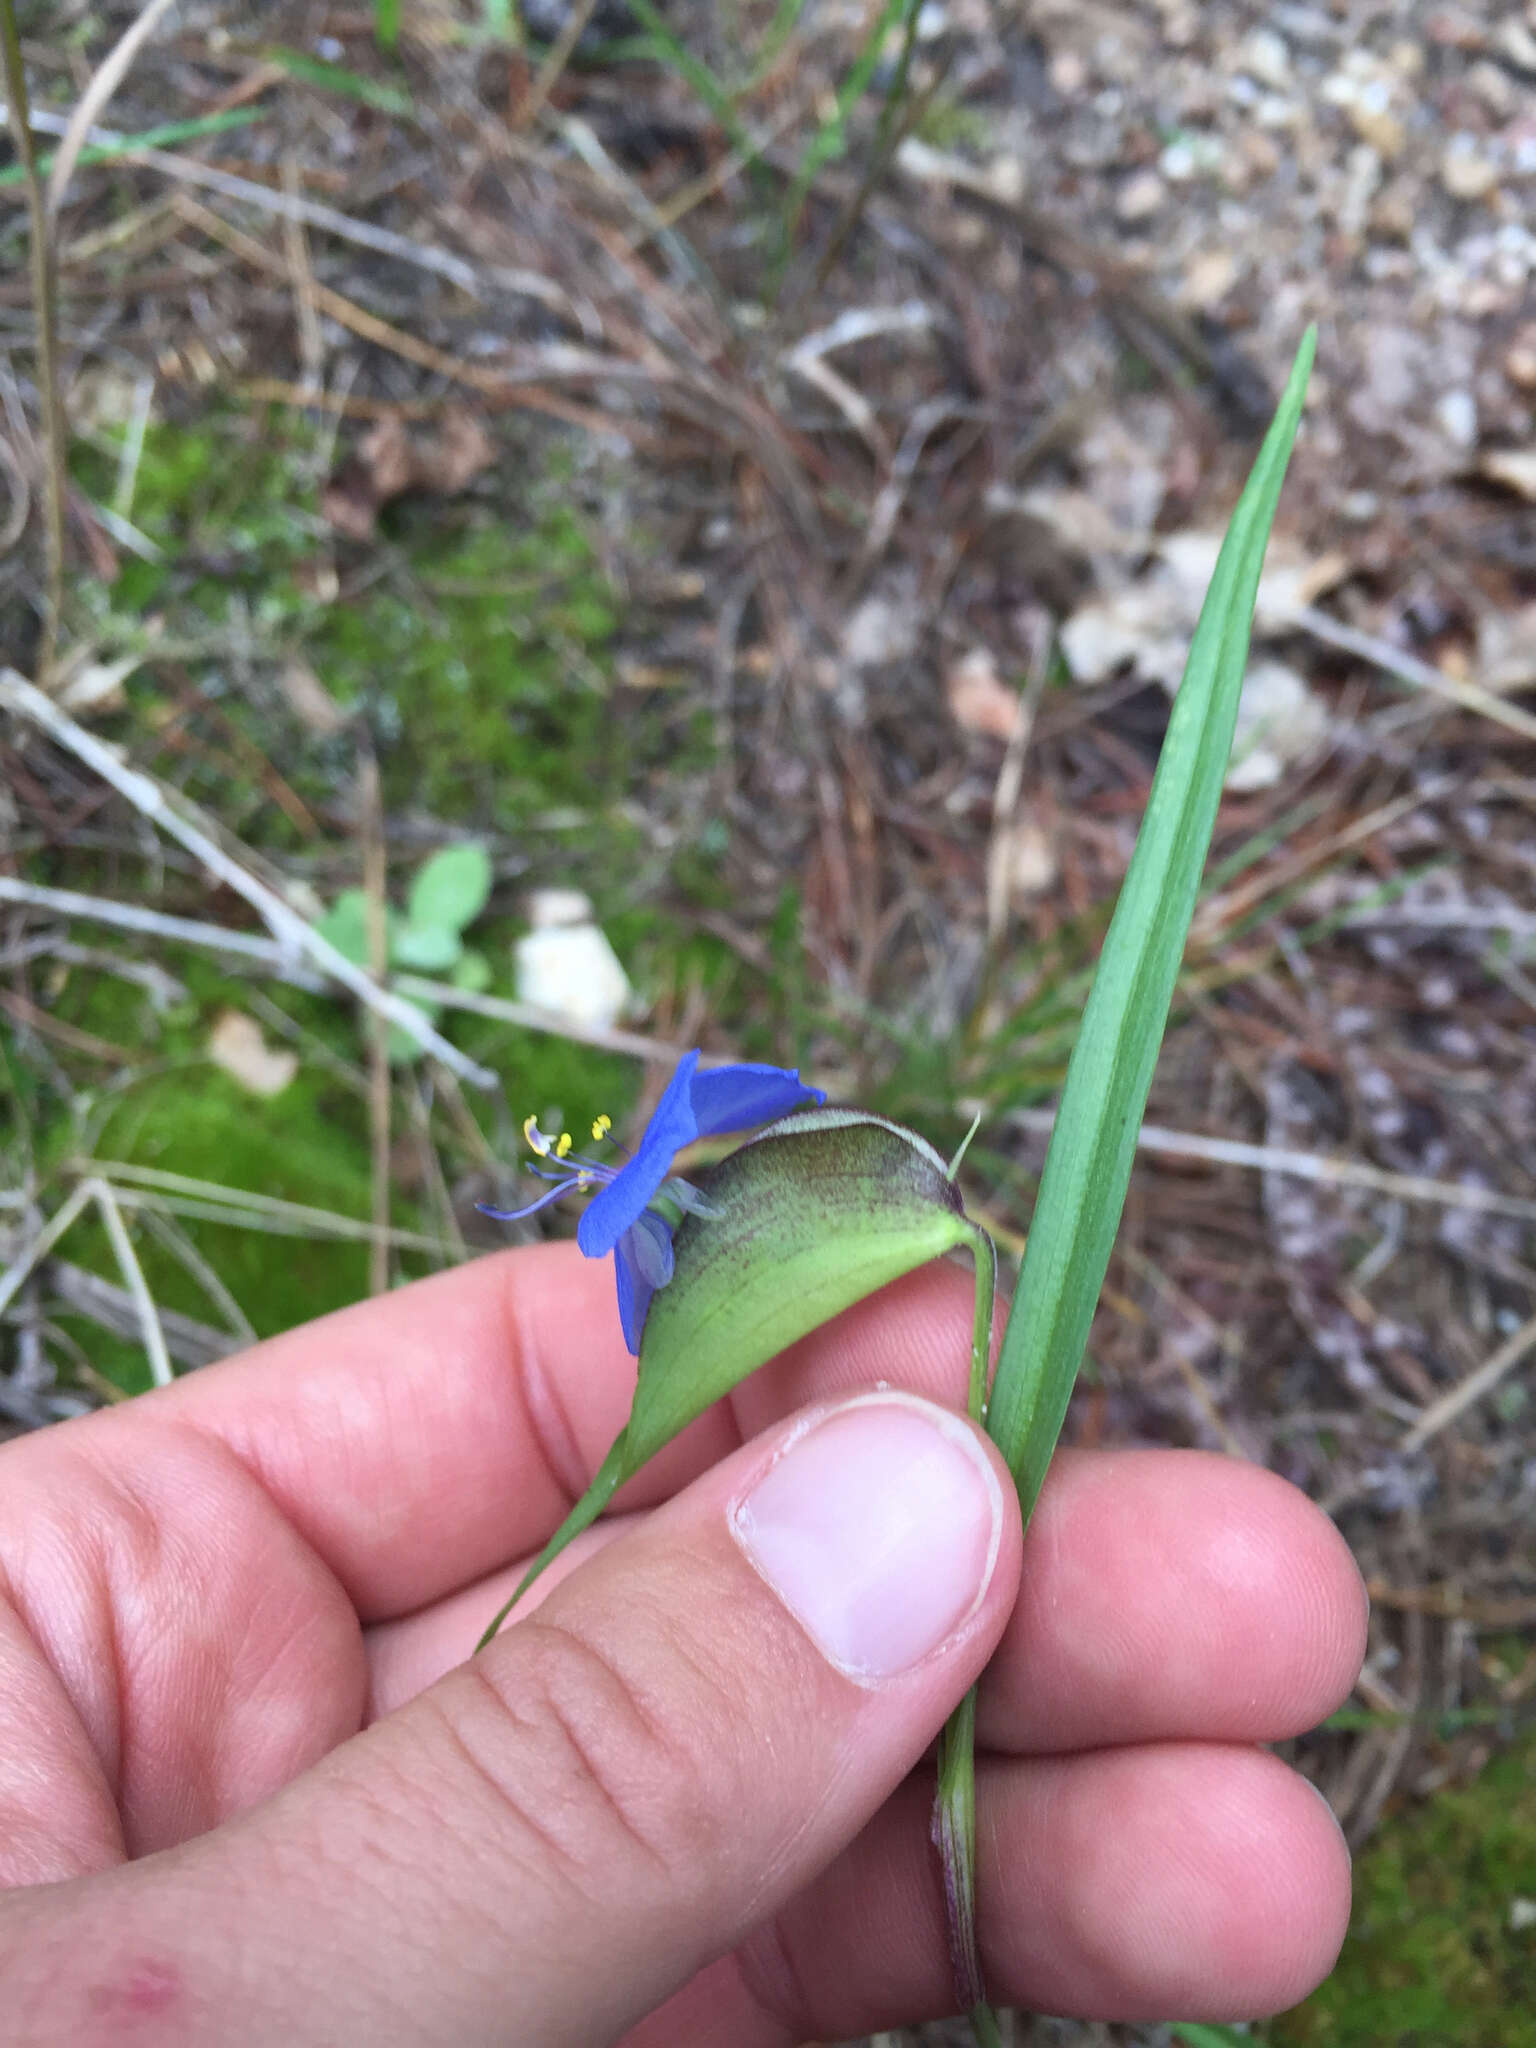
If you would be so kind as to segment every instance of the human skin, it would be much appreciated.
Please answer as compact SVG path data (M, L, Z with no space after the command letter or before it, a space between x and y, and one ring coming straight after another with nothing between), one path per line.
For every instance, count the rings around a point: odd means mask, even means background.
M970 1279L944 1264L925 1269L812 1335L702 1418L635 1480L488 1650L470 1660L479 1631L594 1470L625 1417L634 1385L606 1270L563 1243L496 1255L298 1330L151 1395L0 1447L0 1885L0 2042L7 2044L505 2044L784 2048L949 2011L953 1998L930 1823L932 1737L977 1675L980 1942L995 2001L1100 2018L1249 2018L1296 2002L1331 1968L1349 1913L1348 1853L1325 1803L1262 1746L1309 1728L1348 1694L1362 1658L1367 1602L1354 1564L1332 1525L1294 1488L1258 1468L1192 1451L1063 1453L1024 1540L997 1457L958 1417L967 1379ZM902 1579L864 1527L942 1467L949 1531L893 1528ZM826 1471L847 1473L846 1513L827 1503ZM844 1550L864 1559L842 1602Z

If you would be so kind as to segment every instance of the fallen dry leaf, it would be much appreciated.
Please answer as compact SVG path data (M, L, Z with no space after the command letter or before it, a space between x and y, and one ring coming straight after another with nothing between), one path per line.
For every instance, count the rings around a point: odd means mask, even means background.
M208 1040L208 1051L213 1063L251 1093L266 1099L277 1095L291 1083L299 1069L298 1055L291 1050L268 1047L258 1024L246 1014L227 1009L219 1015Z
M325 485L321 495L321 511L332 528L355 540L370 539L381 507L411 489L423 489L439 495L455 495L494 461L495 445L479 418L463 406L446 406L434 427L412 434L400 418L391 414L371 427Z
M1332 725L1327 707L1295 670L1275 660L1260 660L1249 669L1243 683L1225 788L1237 792L1250 792L1280 784L1288 767L1318 750L1327 739Z
M450 407L445 409L435 432L418 437L414 444L414 485L446 496L461 492L495 460L495 445L478 416L462 407Z
M1483 456L1479 465L1483 474L1515 491L1527 500L1536 501L1536 446L1528 449L1490 451Z
M289 706L308 731L319 737L330 737L346 724L346 714L329 693L315 672L304 662L295 658L286 664L279 673L279 685Z
M1021 699L1018 691L1004 682L998 672L995 657L989 649L977 646L951 665L945 676L946 697L952 714L963 729L1006 740L1011 735L1018 718Z

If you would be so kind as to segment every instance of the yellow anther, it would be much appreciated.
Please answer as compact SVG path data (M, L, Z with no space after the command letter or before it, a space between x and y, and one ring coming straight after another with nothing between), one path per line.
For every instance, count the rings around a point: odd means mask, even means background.
M550 1140L538 1129L536 1117L531 1114L523 1123L523 1133L526 1141L532 1151L538 1156L547 1157L551 1149Z
M601 1141L612 1128L612 1118L605 1113L599 1115L594 1121L591 1127L593 1141Z
M563 1160L571 1150L573 1141L569 1132L562 1132L554 1148L555 1156Z

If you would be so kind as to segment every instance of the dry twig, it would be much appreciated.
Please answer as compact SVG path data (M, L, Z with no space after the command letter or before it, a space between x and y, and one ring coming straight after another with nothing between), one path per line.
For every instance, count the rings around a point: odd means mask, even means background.
M1416 1451L1457 1418L1464 1410L1485 1396L1536 1349L1536 1318L1532 1318L1516 1331L1486 1361L1425 1410L1402 1439L1403 1451Z
M305 969L283 937L269 937L151 910L142 906L26 882L0 874L0 902L10 902L226 954L253 962L293 986L315 990L328 986L325 974ZM687 1048L636 1032L591 1026L538 1006L469 991L416 975L398 976L397 991L418 1001L469 1011L519 1028L544 1033L656 1064L675 1064Z

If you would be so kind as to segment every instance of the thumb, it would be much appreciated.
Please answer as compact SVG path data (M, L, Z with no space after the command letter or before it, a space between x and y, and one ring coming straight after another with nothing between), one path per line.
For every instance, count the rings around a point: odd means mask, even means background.
M609 2041L739 1941L830 1862L908 1773L985 1663L1013 1606L1021 1542L1012 1486L991 1445L963 1418L903 1392L880 1391L804 1412L731 1457L571 1575L532 1617L238 1822L181 1849L69 1890L96 1893L88 1948L78 1926L54 1948L67 1978L106 1943L123 1983L156 1986L165 2039L234 2048L256 2043L527 2044L556 2048ZM49 2040L95 2038L58 2012Z

